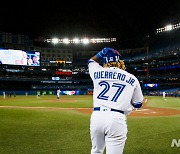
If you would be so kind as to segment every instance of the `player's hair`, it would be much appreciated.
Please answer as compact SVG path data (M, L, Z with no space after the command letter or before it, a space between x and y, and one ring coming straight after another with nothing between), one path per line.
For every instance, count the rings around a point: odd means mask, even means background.
M102 67L116 67L121 69L124 70L126 69L124 61L120 60L117 62L111 62L107 63Z

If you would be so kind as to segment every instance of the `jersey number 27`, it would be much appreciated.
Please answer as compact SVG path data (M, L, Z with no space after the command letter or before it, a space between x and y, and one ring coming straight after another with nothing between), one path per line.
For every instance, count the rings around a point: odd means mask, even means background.
M120 95L124 89L126 85L121 84L117 83L113 83L111 87L109 83L105 81L102 81L100 82L99 83L100 86L104 86L104 88L101 93L97 96L98 99L107 100L108 100L109 96L106 95L107 92L112 88L117 88L117 90L114 95L112 99L111 100L111 101L116 102L117 102L117 100Z

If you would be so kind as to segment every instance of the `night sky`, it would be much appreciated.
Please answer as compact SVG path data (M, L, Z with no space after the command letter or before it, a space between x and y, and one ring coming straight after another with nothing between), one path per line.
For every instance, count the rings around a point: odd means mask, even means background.
M125 42L137 40L146 36L154 33L156 29L164 26L168 24L175 24L180 22L180 0L149 0L143 1L127 0L121 1L123 0L116 1L110 0L98 1L88 0L80 2L81 1L62 1L58 0L44 1L33 0L29 1L17 1L9 2L11 1L0 2L2 3L0 11L1 16L0 20L0 31L3 31L15 33L29 34L35 36L43 36L47 38L55 36L62 38L65 37L72 38L76 36L81 37L87 36L88 37L116 37L119 41Z

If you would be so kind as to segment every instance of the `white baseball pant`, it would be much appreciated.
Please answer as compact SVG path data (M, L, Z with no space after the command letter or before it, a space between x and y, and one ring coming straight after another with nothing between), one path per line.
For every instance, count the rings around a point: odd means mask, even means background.
M122 154L124 149L126 138L127 140L127 133L128 131L126 121L126 116L120 113L112 111L94 111L91 116L90 123L90 132L92 145L91 154L103 154L105 148L106 146L106 154Z

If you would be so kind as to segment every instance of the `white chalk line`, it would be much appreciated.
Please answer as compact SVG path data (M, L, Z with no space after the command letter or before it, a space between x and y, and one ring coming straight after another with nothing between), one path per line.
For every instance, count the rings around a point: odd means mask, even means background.
M92 109L93 108L67 108L53 107L32 107L18 106L0 106L0 108L11 108L24 109L54 109L58 110L56 109L63 110L72 110L76 109L81 110L82 109L82 110L86 109L90 110L88 109Z
M93 112L93 108L68 108L54 107L33 107L19 106L0 106L0 108L4 108L17 109L41 109L56 110L92 110ZM150 109L137 109L139 110L135 110L132 112L137 112L145 114L155 114L158 112L150 111Z

